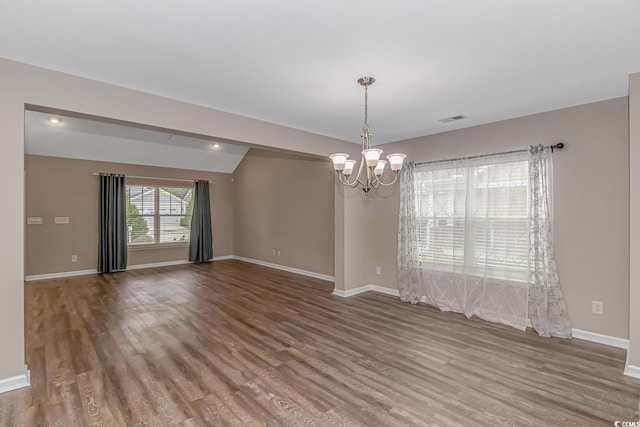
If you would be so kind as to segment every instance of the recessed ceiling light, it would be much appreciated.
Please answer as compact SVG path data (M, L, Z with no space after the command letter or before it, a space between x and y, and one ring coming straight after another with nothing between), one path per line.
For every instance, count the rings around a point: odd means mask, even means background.
M220 144L219 143L215 143L214 145L213 143L213 148L220 148Z
M60 124L62 121L62 119L58 117L51 117L50 119L49 117L49 122L53 124Z

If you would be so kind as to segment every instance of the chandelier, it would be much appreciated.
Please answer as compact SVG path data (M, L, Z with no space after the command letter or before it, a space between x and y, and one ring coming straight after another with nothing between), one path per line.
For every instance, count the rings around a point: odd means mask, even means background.
M364 104L364 120L363 133L361 134L362 142L362 157L358 172L353 181L348 180L352 175L357 162L354 160L349 160L349 154L343 153L336 153L329 156L333 163L334 168L341 183L347 187L354 188L361 186L366 196L374 188L393 185L397 180L406 155L401 153L391 154L386 156L387 160L379 159L384 150L372 148L370 140L372 135L369 131L368 118L368 87L376 81L373 77L361 77L357 82L364 87L365 91ZM385 171L388 162L394 178L389 182L383 182L382 177Z

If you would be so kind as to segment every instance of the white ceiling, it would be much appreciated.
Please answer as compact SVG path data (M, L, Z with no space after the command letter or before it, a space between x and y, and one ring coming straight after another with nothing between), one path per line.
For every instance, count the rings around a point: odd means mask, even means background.
M179 2L166 0L72 0L44 1L2 0L0 18L0 56L36 65L359 143L363 104L363 89L355 82L361 75L372 75L378 80L370 90L370 125L376 144L627 95L627 74L640 71L640 1L634 0L406 0L397 2L377 0L334 0L312 1L288 0L184 0ZM448 124L438 123L439 119L463 113L468 119Z
M167 167L228 173L232 173L248 150L249 146L228 141L217 141L173 134L161 131L74 117L31 111L25 111L25 154L31 154L91 160ZM60 124L53 124L48 120L54 116L63 120Z

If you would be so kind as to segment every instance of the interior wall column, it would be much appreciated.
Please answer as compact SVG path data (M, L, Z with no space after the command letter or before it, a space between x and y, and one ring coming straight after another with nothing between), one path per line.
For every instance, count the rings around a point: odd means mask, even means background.
M640 378L640 73L630 75L629 83L629 141L630 151L629 155L630 167L630 296L629 300L630 306L630 347L625 374Z
M0 73L0 124L3 130L0 139L2 154L0 158L0 193L3 197L5 209L0 210L0 222L4 224L0 246L0 392L26 385L27 381L25 369L23 276L24 270L24 153L24 103L20 102L12 93L11 82Z
M345 190L340 182L336 179L334 183L334 239L335 243L334 252L334 267L335 289L341 291L345 291Z

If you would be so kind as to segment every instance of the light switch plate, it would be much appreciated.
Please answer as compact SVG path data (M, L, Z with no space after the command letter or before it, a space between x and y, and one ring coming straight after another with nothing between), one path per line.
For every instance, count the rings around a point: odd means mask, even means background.
M28 217L27 220L27 224L30 225L41 225L42 223L42 217Z
M69 222L69 217L55 217L55 224L68 224Z

